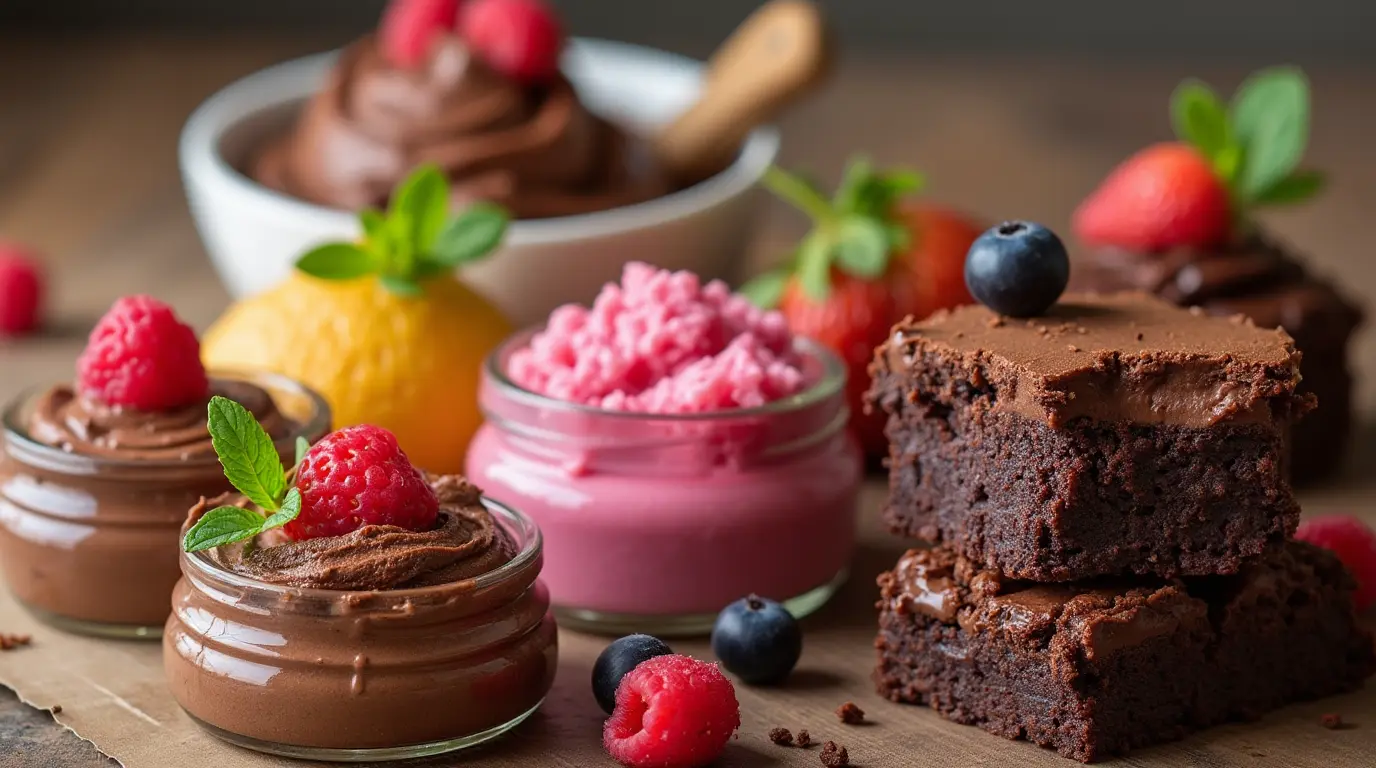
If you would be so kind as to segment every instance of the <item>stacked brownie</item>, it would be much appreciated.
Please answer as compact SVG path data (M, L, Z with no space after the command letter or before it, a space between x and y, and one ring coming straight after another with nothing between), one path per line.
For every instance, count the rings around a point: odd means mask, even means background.
M892 700L927 704L950 719L1056 749L1068 757L1090 761L1230 719L1252 717L1287 702L1349 690L1376 669L1371 638L1355 620L1352 578L1329 552L1290 539L1300 516L1283 464L1290 425L1313 404L1297 393L1299 354L1284 332L1259 330L1246 320L1204 316L1140 294L1068 296L1040 318L1007 319L983 307L967 307L899 327L876 358L871 399L889 414L890 496L884 519L895 533L929 541L935 548L911 551L881 580L878 686Z

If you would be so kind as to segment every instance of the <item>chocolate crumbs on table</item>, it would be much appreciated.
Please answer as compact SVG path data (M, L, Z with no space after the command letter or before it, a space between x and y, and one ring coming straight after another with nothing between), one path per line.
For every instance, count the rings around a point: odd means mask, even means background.
M55 705L50 708L50 714L56 715L62 713L63 709L62 705Z
M791 733L787 728L775 727L768 732L768 737L771 742L780 746L790 746L793 742L793 737Z
M847 749L843 746L839 746L833 741L828 741L824 743L819 757L822 764L828 768L837 768L850 765Z
M794 746L801 748L806 748L812 746L813 742L812 742L810 734L808 730L800 730L796 735L793 742Z
M20 634L0 633L0 651L8 651L17 648L27 646L31 644L31 636L26 634Z
M1338 730L1344 728L1345 724L1340 714L1333 713L1329 713L1321 716L1320 723L1324 728L1331 730Z
M841 722L848 725L857 725L864 722L865 715L864 711L852 702L847 701L836 710L836 715Z

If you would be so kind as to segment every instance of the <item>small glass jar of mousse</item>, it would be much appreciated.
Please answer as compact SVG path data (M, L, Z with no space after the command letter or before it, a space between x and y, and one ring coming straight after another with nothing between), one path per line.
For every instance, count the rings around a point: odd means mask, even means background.
M209 441L204 403L162 413L143 413L88 404L64 385L30 391L9 404L3 412L3 442L0 446L0 567L14 597L41 620L68 631L111 637L157 639L169 612L170 596L179 576L180 531L190 508L203 497L214 497L232 490ZM297 437L315 441L330 429L330 409L319 395L291 379L268 373L211 373L211 391L243 403L274 436L280 454L290 463Z
M806 340L796 342L810 385L798 394L759 407L680 415L615 411L552 399L517 386L506 374L509 355L528 344L534 330L515 335L487 359L479 399L486 421L467 453L467 475L491 496L518 506L535 519L547 537L545 575L561 625L602 633L649 632L664 635L688 635L709 632L719 610L750 593L782 601L798 618L819 609L844 582L854 546L863 459L846 429L845 367L831 352Z
M546 587L540 582L542 539L537 525L521 513L487 499L480 500L510 557L474 556L483 572L464 572L452 581L407 588L365 590L310 588L269 582L235 569L210 551L182 555L184 577L173 592L173 611L164 634L164 668L171 693L188 715L211 734L238 746L293 758L339 761L401 760L463 749L499 737L535 713L550 689L557 666L557 630ZM314 563L313 545L336 546L324 538L295 543L305 551L267 560L317 568L326 577L353 570L361 574L394 573L426 568L448 544L435 540L405 543L406 553L391 549L388 540L407 541L408 533L378 533L363 529L338 541L338 556L353 564ZM447 527L421 536L439 538Z

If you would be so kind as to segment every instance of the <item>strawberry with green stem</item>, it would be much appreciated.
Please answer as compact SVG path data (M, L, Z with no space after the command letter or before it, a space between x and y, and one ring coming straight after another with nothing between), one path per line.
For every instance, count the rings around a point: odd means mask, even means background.
M1320 173L1299 168L1309 134L1310 106L1309 85L1301 69L1281 66L1254 73L1238 89L1228 106L1207 85L1192 79L1181 84L1171 98L1172 123L1180 141L1149 146L1117 167L1074 213L1074 230L1087 244L1153 251L1179 247L1210 248L1249 232L1254 211L1265 206L1300 203L1314 196L1324 184Z
M984 228L947 208L904 199L922 189L924 178L910 171L880 171L863 158L849 163L840 186L830 198L806 180L772 167L763 181L771 191L807 214L815 224L786 265L764 274L744 286L742 292L762 307L780 309L795 333L815 339L841 356L848 368L847 394L852 410L852 425L868 457L875 460L887 454L882 416L864 414L862 396L869 384L867 369L875 348L885 340L892 325L909 315L924 317L939 309L972 302L962 276L966 252Z

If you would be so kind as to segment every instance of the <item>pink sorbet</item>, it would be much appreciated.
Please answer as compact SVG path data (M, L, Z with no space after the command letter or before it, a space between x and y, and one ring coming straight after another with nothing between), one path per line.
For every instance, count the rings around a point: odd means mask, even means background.
M759 406L795 394L809 383L785 320L780 313L761 310L717 280L706 283L691 272L661 270L643 263L627 263L620 285L606 284L590 308L570 304L553 311L545 329L533 336L529 345L513 352L508 361L508 374L517 385L551 398L613 410L666 414L693 413Z

